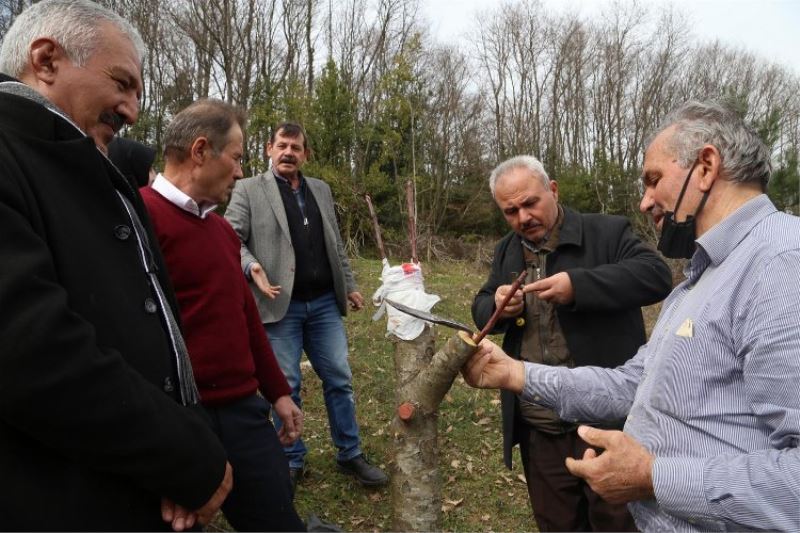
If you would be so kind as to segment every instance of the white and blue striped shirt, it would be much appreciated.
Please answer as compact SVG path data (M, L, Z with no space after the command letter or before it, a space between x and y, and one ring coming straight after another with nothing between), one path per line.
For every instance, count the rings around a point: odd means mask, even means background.
M665 302L651 338L628 363L615 369L546 367L526 363L526 385L521 397L556 409L565 420L594 422L626 419L624 430L656 456L652 470L655 499L628 504L638 527L645 531L676 530L716 531L754 529L800 531L800 218L778 212L765 194L752 199L697 240L698 248L685 272L687 279L675 288Z

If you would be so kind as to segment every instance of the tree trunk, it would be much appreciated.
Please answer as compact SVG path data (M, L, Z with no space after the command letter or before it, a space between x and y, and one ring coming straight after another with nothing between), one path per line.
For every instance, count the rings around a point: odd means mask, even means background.
M441 480L439 470L438 424L438 407L449 389L461 367L477 348L468 334L461 332L451 337L442 349L435 353L433 327L427 327L419 337L411 341L395 340L396 399L398 407L392 426L395 456L392 484L393 531L440 531L441 511Z

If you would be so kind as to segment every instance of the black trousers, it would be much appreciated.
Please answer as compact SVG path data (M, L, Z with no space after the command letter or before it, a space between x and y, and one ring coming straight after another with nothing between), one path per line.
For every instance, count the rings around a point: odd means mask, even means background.
M288 462L273 426L269 419L269 408L266 400L256 394L223 406L205 408L211 418L212 426L224 446L233 469L233 488L222 506L222 510L229 523L238 531L306 531L305 526L293 507Z
M584 480L570 474L565 465L565 457L581 458L588 446L577 434L575 430L559 435L544 433L524 423L517 422L517 430L520 440L520 449L530 500L538 527L541 532L564 531L638 531L626 505L612 504L605 501L591 489Z

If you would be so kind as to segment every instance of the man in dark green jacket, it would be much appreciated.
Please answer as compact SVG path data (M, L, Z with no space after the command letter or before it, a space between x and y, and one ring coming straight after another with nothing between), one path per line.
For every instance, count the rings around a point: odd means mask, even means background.
M671 271L655 251L644 245L633 233L625 217L594 214L580 214L558 203L558 188L536 158L520 155L501 164L491 173L490 188L512 231L497 244L490 277L474 299L472 310L477 327L482 328L509 291L512 280L527 270L525 287L513 294L494 332L504 334L503 348L508 354L524 360L559 366L618 366L631 357L646 340L641 307L661 301L671 290ZM588 446L576 435L577 421L560 419L553 411L521 400L506 391L501 394L504 438L504 460L510 469L512 446L519 443L532 506L540 531L636 530L624 506L608 504L594 494L584 481L571 475L563 464L566 456L580 457Z

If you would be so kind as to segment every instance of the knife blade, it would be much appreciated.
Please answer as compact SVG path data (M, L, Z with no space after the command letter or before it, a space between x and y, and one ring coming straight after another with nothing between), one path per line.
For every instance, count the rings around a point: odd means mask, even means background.
M466 331L471 333L473 331L471 327L458 321L436 315L432 313L413 308L401 303L393 301L387 298L384 298L384 302L402 312L419 319L429 322L446 326L454 329Z

